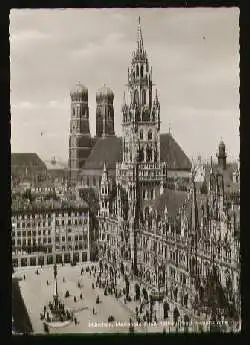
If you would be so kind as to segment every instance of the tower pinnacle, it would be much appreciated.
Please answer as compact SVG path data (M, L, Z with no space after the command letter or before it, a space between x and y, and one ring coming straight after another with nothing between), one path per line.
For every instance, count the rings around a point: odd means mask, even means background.
M137 36L137 42L138 48L139 50L143 50L143 40L141 26L140 21L140 17L139 15L138 21Z

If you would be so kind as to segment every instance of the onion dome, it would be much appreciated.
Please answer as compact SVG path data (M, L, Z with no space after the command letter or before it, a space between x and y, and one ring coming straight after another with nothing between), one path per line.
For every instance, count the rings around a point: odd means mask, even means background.
M104 86L100 89L97 91L96 96L96 101L99 102L103 100L107 100L111 102L113 102L114 96L114 94L112 90L104 84Z
M70 94L72 100L87 100L88 98L88 89L83 85L79 82L78 82L71 91Z

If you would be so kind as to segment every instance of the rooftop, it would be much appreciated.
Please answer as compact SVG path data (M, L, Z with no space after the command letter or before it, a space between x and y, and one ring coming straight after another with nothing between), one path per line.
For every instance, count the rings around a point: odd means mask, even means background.
M40 201L36 200L37 201L30 202L27 200L23 201L25 200L17 199L19 200L13 200L12 203L12 213L33 212L37 211L42 212L54 211L58 210L77 209L86 209L88 208L88 204L84 201L68 200L67 201L63 200L55 201L57 200Z
M85 162L84 169L103 169L105 160L108 169L115 169L116 162L122 161L122 138L115 136L106 136L98 139L91 152L89 156ZM168 169L173 170L191 170L192 165L189 159L184 152L180 146L173 137L170 133L165 133L160 136L161 151L160 156L161 162L166 162Z
M169 216L174 218L177 214L179 209L187 198L188 194L187 192L180 191L169 189L165 189L162 195L157 199L153 205L153 208L158 211L156 212L161 216L165 215L164 214L166 208Z
M122 157L122 141L120 137L114 136L108 136L106 137L102 137L98 139L84 165L84 169L103 169L104 163L105 162L108 169L115 169L117 161L121 161Z
M14 167L33 168L37 168L46 169L46 165L45 164L39 156L35 153L12 153L11 156L11 165L12 169Z

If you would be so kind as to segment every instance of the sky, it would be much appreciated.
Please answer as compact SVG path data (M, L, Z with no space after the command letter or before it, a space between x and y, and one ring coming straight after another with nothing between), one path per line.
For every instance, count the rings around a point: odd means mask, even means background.
M88 88L91 134L95 135L96 92L105 84L114 91L115 129L117 135L121 135L121 107L132 54L136 47L138 17L140 16L144 44L153 72L153 81L157 89L161 107L161 133L170 132L190 158L200 155L204 158L215 157L219 142L222 138L225 143L229 159L238 159L240 149L239 128L239 83L239 8L200 8L152 9L125 9L13 9L10 14L11 128L11 152L36 152L43 160L49 160L55 156L58 161L67 162L70 118L70 91L78 81Z

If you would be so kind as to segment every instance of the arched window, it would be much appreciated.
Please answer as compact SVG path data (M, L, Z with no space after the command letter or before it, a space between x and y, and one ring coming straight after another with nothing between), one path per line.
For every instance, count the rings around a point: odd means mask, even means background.
M148 133L148 140L152 140L152 130L149 130Z
M142 90L142 104L145 105L146 103L146 90Z
M142 78L143 76L143 65L141 65L141 67L140 72Z
M137 64L136 69L136 76L139 76L139 66Z
M141 128L140 133L140 139L143 140L143 130Z
M139 93L137 89L136 89L134 93L134 103L137 105L139 105Z

